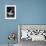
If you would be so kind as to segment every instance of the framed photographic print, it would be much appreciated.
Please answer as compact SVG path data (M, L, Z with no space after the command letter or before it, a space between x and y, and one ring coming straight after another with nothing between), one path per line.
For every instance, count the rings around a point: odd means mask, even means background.
M22 41L26 40L37 41L46 41L46 24L18 24L18 42L22 42L20 41L24 40Z
M16 19L16 5L6 5L5 8L5 19Z

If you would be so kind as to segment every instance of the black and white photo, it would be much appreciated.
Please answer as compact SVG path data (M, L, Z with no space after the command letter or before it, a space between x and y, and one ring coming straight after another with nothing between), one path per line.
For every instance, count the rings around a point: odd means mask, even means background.
M5 8L5 19L16 19L16 5L6 5Z

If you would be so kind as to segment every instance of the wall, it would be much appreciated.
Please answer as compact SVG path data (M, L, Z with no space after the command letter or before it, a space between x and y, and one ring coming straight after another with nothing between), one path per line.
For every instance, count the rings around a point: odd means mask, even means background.
M8 43L7 35L8 37L9 32L15 31L17 35L18 30L17 29L17 24L46 24L46 0L0 0L0 44L3 44L1 43L6 44ZM5 20L5 5L7 5L8 4L16 4L16 18L17 16L16 20ZM16 38L16 42L17 44L17 40Z

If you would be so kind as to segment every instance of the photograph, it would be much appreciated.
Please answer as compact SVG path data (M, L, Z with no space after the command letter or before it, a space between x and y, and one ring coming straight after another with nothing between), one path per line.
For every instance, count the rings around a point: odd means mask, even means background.
M36 24L18 24L18 41L20 46L27 46L25 45L31 46L32 44L32 43L36 42L38 43L41 42L39 43L44 42L46 41L46 25L42 24L44 25L40 24L42 25Z
M5 19L16 19L16 5L6 5L5 8Z

